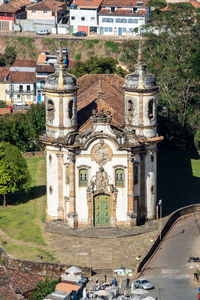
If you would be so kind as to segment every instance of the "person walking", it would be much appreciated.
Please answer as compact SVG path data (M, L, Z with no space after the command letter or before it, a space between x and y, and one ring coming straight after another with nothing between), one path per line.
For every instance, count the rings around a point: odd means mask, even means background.
M126 283L126 288L129 288L130 279L128 275L127 274Z

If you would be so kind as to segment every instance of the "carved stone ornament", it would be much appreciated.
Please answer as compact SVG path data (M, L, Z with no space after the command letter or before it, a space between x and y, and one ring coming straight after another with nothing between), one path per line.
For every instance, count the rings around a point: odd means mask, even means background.
M106 144L105 145L103 140L100 140L100 143L99 143L93 147L91 155L93 161L94 159L98 164L102 166L103 165L108 161L111 160L112 155L112 151L110 147Z
M101 193L110 192L114 194L114 199L116 202L118 191L114 186L113 184L109 184L109 178L106 171L105 171L103 167L101 167L100 166L99 171L97 171L95 176L92 177L88 185L87 190L88 194L95 193Z

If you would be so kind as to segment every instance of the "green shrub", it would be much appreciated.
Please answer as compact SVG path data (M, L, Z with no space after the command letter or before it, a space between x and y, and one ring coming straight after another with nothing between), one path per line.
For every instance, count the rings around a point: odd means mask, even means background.
M89 49L93 48L94 44L100 43L99 42L99 40L95 39L91 40L86 40L83 42L84 46L85 44L88 49Z
M105 50L108 55L110 52L116 53L119 53L119 43L118 43L111 41L106 41L104 44Z
M75 56L75 60L80 61L81 57L81 53L77 53Z

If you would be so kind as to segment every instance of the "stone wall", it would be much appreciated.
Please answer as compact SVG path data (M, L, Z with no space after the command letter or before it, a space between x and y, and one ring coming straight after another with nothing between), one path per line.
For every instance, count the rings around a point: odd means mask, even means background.
M26 157L33 157L31 156L40 157L45 157L46 155L47 154L43 151L38 151L34 152L29 152L23 153L23 156Z
M170 215L166 221L162 229L161 234L160 233L152 246L146 255L140 263L137 270L138 273L142 271L143 270L145 266L151 258L154 255L163 239L164 239L166 235L171 228L181 217L189 215L193 213L200 213L200 204L195 204L197 205L193 205L187 206L177 210Z
M7 253L1 246L0 248L0 265L6 266L13 269L22 271L26 273L30 273L30 274L46 276L51 278L60 277L61 273L65 271L65 269L69 268L71 265L56 263L38 262L22 260L11 258ZM91 274L91 268L84 267L80 267L83 273L88 278Z

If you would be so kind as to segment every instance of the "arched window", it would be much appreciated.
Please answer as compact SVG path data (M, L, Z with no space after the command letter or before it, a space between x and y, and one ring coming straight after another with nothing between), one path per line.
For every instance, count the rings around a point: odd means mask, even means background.
M47 105L47 116L48 120L51 120L51 122L54 118L54 110L55 112L54 108L54 104L52 100L48 100Z
M155 100L151 99L148 104L148 116L151 121L154 117L154 101Z
M72 118L73 114L73 100L70 100L69 104L69 108L68 115L70 119Z
M124 170L123 168L119 168L115 170L115 186L119 187L123 187L124 185Z
M85 169L80 169L79 172L79 186L87 186L88 184L88 169L87 169L83 168Z

